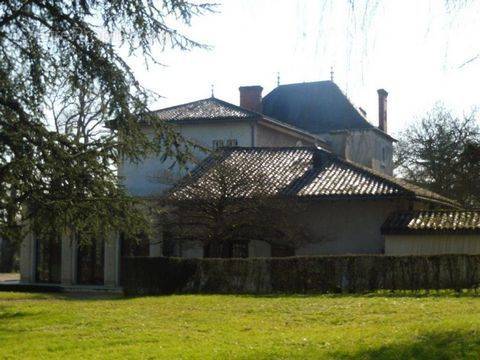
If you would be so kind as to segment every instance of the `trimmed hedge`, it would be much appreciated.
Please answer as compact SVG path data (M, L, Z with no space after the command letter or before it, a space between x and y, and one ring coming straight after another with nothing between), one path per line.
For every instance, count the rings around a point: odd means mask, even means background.
M389 290L454 289L477 288L480 283L480 255L396 256L372 255L357 255L355 256L325 256L273 258L225 259L203 259L132 257L123 259L124 263L122 281L125 294L132 295L188 293L257 294L280 293L360 293L384 289Z

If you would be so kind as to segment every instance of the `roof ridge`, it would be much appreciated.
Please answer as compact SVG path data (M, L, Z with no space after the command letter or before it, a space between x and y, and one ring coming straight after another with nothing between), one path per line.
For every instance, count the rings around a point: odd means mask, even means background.
M210 98L206 98L192 101L185 103L175 105L155 110L152 110L149 112L153 113L161 111L174 109L180 107L193 104L204 101L212 99L211 96Z
M151 113L155 113L163 111L166 111L179 108L182 107L192 105L198 103L209 101L212 101L217 103L231 108L235 108L236 110L240 110L250 115L257 116L261 116L262 114L253 111L228 102L224 100L214 97L207 97L209 98L205 98L176 105L171 106L150 111Z
M285 84L281 84L277 86L277 88L280 87L292 86L299 85L306 85L324 83L331 83L336 85L336 83L334 81L330 80L318 80L316 81L306 81L293 83Z
M373 169L340 157L334 154L330 153L329 154L334 160L354 167L358 170L368 174L369 175L377 178L387 182L392 186L399 188L405 192L415 196L418 196L414 190L408 188L401 183L405 183L409 186L414 187L431 194L439 198L436 200L441 200L450 204L458 206L459 204L455 201L449 198L439 194L435 192L421 187L399 178L385 174L379 172Z
M235 108L250 114L254 116L263 116L263 114L256 112L246 108L240 106L215 97L214 97L209 98L211 99L223 105L224 105Z
M299 149L308 150L306 149L313 150L318 148L314 146L282 146L278 147L260 146L253 147L247 146L235 146L229 147L225 146L221 148L224 149L233 149L248 150L252 151L257 150L268 150L272 151L291 150L295 150ZM322 149L324 151L328 151L323 149Z

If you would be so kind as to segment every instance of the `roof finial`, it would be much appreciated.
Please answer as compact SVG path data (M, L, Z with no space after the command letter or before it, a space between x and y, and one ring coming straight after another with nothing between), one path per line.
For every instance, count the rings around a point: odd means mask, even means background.
M277 72L277 86L280 86L280 72Z
M210 86L211 90L211 97L214 98L214 86L213 82Z
M334 70L333 66L331 66L330 73L330 79L333 83L334 79Z

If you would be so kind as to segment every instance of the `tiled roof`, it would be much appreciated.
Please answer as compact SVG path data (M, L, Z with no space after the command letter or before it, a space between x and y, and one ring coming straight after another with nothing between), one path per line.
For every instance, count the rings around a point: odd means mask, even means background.
M323 141L315 135L304 130L291 125L235 105L213 97L209 98L171 107L158 110L153 112L157 119L164 121L181 122L187 121L210 120L245 120L260 119L275 126L284 128L294 132L302 136L308 137L312 142L319 143L323 143Z
M392 214L385 222L382 227L382 233L387 234L405 234L410 233L419 234L442 233L480 233L480 210L474 211L465 211L460 210L456 211L423 211L401 212Z
M233 119L244 119L257 117L262 115L256 113L221 100L211 97L213 98L209 98L167 108L152 112L161 120L179 121L186 120L211 119L211 120L218 119L232 118Z
M269 183L269 191L271 195L282 195L303 197L344 198L365 197L369 198L382 197L413 197L442 203L454 206L456 205L452 200L392 177L375 172L369 169L341 159L327 151L320 148L308 147L287 147L283 148L223 148L214 156L210 156L201 163L192 174L181 181L170 191L170 196L176 199L184 199L184 195L191 192L184 190L196 182L207 181L209 172L219 163L225 163L233 166L242 172L253 174L262 174Z

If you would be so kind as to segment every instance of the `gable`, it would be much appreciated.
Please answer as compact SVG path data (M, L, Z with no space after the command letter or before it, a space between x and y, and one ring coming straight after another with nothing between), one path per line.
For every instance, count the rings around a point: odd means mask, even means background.
M232 119L242 120L256 118L260 116L259 114L218 99L213 97L158 110L153 112L159 120L166 121L186 121Z

